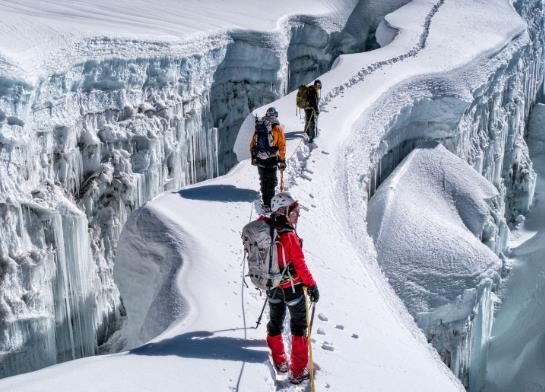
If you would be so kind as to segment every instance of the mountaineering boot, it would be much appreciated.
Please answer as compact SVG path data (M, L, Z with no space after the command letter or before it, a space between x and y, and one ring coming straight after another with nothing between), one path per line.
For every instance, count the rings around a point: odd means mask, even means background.
M308 353L307 336L292 336L291 361L291 373L293 379L299 379L304 372L307 367L308 363Z
M291 384L299 384L305 380L310 378L310 371L307 367L299 374L294 374L293 371L290 375L290 376L289 380Z
M276 368L277 373L281 374L285 374L289 372L289 363L286 361L283 362L279 364L274 364L275 370Z
M285 352L282 334L272 336L267 336L267 344L271 351L274 366L278 373L287 373L289 369L287 358Z

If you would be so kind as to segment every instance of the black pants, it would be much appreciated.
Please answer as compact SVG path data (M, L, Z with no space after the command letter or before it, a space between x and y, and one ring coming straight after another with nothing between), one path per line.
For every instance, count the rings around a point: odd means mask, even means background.
M290 327L292 336L306 336L307 328L306 307L302 284L298 284L294 286L295 294L290 287L283 289L277 288L272 290L269 294L269 298L270 320L267 325L267 329L268 335L273 336L281 334L283 330L283 324L286 312L286 306L289 310L290 314Z
M260 186L263 204L265 206L270 207L271 203L271 200L275 193L275 189L278 183L277 176L277 169L276 165L274 166L258 166L258 170L260 182Z
M315 138L317 133L316 130L316 121L317 115L315 110L311 108L307 109L305 109L305 131L308 136L310 141L311 141Z

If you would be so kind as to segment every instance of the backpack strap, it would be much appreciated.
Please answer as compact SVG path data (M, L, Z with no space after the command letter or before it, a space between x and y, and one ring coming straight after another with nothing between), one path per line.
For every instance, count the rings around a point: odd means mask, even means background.
M292 264L287 260L283 244L280 241L279 243L282 250L282 254L284 262L284 266L280 280L282 281L283 277L287 273L290 283L293 294L295 291L292 274L291 271ZM279 236L286 233L296 231L292 228L286 227L282 227L281 229L277 231Z
M276 231L272 222L268 221L266 223L268 224L270 228L270 232L271 240L269 256L268 273L268 277L267 286L269 291L272 287L272 281L271 277L272 271L272 265L274 254L274 248L276 240Z

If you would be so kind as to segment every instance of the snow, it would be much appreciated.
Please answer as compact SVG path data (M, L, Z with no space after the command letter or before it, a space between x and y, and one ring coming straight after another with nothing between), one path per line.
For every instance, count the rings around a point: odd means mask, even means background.
M499 196L495 187L462 160L435 143L427 143L415 148L379 188L369 203L368 216L368 229L375 242L378 260L389 282L445 361L464 382L472 381L471 390L479 390L477 379L484 364L480 363L481 340L488 341L493 317L491 291L499 282L502 263L494 251L504 249L508 231L500 207Z
M543 301L545 274L543 262L545 254L544 241L545 203L544 205L545 185L544 179L545 173L545 105L541 103L533 108L529 131L530 151L538 177L536 192L536 201L527 220L524 221L509 243L510 248L509 261L510 271L501 293L502 301L498 311L492 332L493 338L490 345L489 362L487 368L487 381L485 391L510 391L515 390L524 392L545 390L545 382L543 368L545 361L543 324L545 320Z
M32 42L39 46L31 50L33 65L25 66L24 59L18 62L20 74L3 68L0 90L1 165L0 176L1 197L5 203L0 248L7 267L4 280L11 289L0 291L1 300L6 302L4 323L1 329L6 336L1 350L8 353L9 364L0 368L0 375L10 375L43 367L65 359L71 359L118 347L114 334L123 323L125 312L113 274L113 267L119 235L130 214L159 193L219 175L233 166L235 159L231 149L240 123L252 109L278 97L288 87L287 76L295 83L316 76L318 70L330 68L329 38L341 29L351 10L349 6L320 16L288 17L291 7L285 10L286 19L270 31L227 30L180 37L175 44L160 35L152 42L132 37L120 40L113 35L87 38L74 31L74 48L66 47L62 32L54 31L55 39L39 34L32 35ZM85 265L88 273L81 275L76 267L61 269L56 261L64 259L66 240L59 234L67 230L78 233L68 236L71 247L82 251L69 253L68 264ZM65 204L85 214L86 219L64 218ZM27 37L20 29L37 28L41 25L25 20L12 32L19 37ZM71 319L84 321L80 329L86 333L70 335ZM43 224L59 214L62 226L53 231ZM37 301L24 290L27 286L37 292L52 293ZM70 289L58 289L61 280L70 285ZM76 347L68 357L65 346ZM47 342L43 350L34 340ZM94 293L86 292L90 280ZM55 6L46 15L59 13ZM255 57L260 58L260 66L256 68ZM56 331L54 321L63 327Z
M315 328L326 334L315 334L314 355L319 368L316 381L319 390L355 390L414 391L460 391L464 388L442 362L381 273L373 241L367 233L367 204L374 167L386 153L405 141L420 138L458 138L457 154L474 164L469 153L481 154L464 132L473 130L474 122L466 121L460 131L456 123L474 101L486 107L483 89L507 86L503 76L517 67L516 61L530 44L524 23L507 0L480 2L465 0L440 1L415 0L386 18L389 24L399 32L392 43L373 52L341 56L331 71L320 77L324 87L319 139L310 147L300 139L302 123L295 113L293 92L275 103L288 134L289 163L285 183L305 207L297 230L305 240L305 253L321 292ZM255 216L257 174L246 158L252 118L250 114L242 127L234 150L242 162L224 176L160 195L129 220L122 235L124 239L114 273L127 306L128 324L118 338L134 350L73 361L0 381L0 391L86 390L179 390L181 386L202 390L277 390L269 367L263 327L257 330L251 328L264 298L243 285L240 228ZM446 218L457 223L458 231L467 239L479 232L482 221L464 218L471 230L464 229L462 214L447 208ZM500 177L502 171L485 160L478 172L491 170L490 182ZM15 62L32 74L33 65L20 53ZM516 134L524 124L524 120L501 129ZM476 241L471 241L480 256L491 253ZM486 196L492 195L490 184L479 187ZM484 214L484 204L475 202L473 210ZM526 84L514 78L513 91ZM434 122L432 117L445 112L440 122ZM491 108L503 109L501 98ZM460 297L462 303L455 310L465 309L465 297ZM471 272L479 271L483 264L475 263ZM503 148L493 152L503 157ZM524 143L516 144L524 154ZM296 391L305 387L285 388ZM257 110L261 115L266 107Z
M491 216L492 207L487 201L493 201L498 195L496 189L463 161L439 145L430 145L413 150L381 186L370 202L367 220L369 232L373 237L379 253L379 261L394 288L405 301L411 313L417 315L452 303L467 288L473 288L487 271L498 271L502 264L496 254L481 242L483 231ZM458 315L450 313L449 318L456 320ZM424 211L422 205L428 206Z
M185 0L181 3L175 0L162 0L157 7L144 0L111 2L104 0L74 2L67 0L57 0L45 2L31 0L1 1L2 23L0 27L0 68L3 72L12 71L17 75L34 82L38 76L47 75L79 62L97 58L161 56L171 55L178 51L186 51L189 42L202 46L212 31L218 34L236 30L247 30L266 31L275 30L286 16L299 14L312 15L336 14L340 20L354 7L355 0L300 0L294 3L288 0L279 0L272 6L263 1L246 0L231 2L212 0Z

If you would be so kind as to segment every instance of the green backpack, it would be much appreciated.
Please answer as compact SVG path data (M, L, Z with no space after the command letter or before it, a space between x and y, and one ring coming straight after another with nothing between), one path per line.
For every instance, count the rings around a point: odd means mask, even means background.
M304 109L310 107L310 105L308 97L309 87L305 85L299 85L298 90L296 98L296 106L299 108Z

